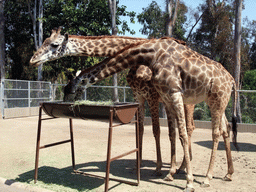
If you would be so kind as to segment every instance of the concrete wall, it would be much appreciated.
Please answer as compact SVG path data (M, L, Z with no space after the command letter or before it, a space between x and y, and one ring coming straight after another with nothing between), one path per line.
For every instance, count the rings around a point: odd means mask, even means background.
M29 108L14 108L4 109L4 119L12 118L25 117L34 116L38 116L39 114L39 107L33 107ZM241 132L249 132L256 133L256 124L238 124L238 131ZM196 128L198 128L211 129L211 122L209 121L199 121L195 120L195 124ZM164 126L166 127L168 126L167 121L167 119L161 118L160 119L160 126ZM145 117L144 125L151 125L152 122L150 117ZM2 115L0 116L1 118L2 116ZM1 115L1 110L0 113Z
M29 108L8 108L4 109L4 116L3 118L5 119L12 118L25 117L34 116L38 116L39 112L39 107L33 107ZM2 117L2 115L0 116Z
M238 132L249 132L256 133L256 124L247 124L241 123L243 124L238 123ZM195 124L196 128L198 128L211 129L211 122L209 121L201 121L195 120ZM168 126L167 121L167 119L160 118L160 126ZM146 125L151 125L152 122L150 117L146 117L144 123Z

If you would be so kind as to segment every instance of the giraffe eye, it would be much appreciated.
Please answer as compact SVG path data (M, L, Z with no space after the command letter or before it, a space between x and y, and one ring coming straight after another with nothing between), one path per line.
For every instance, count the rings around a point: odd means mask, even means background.
M56 48L60 45L59 44L53 43L52 42L51 47Z

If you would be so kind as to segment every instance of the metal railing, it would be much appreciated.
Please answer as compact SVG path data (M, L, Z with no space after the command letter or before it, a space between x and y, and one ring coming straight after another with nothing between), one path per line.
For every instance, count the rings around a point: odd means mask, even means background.
M62 101L64 96L63 89L66 84L52 84L51 82L47 82L16 80L6 79L1 82L0 91L0 104L2 116L4 116L4 109L11 108L16 108L35 107L39 106L39 103L45 101ZM132 90L128 87L100 86L95 85L87 88L84 95L84 99L94 101L105 101L112 100L113 88L118 88L118 94L120 102L134 102ZM241 111L242 113L242 119L244 123L256 123L256 90L239 90ZM211 118L208 106L204 103L201 103L195 106L194 116L196 120L202 120L207 121L211 120ZM226 109L226 114L229 121L231 119L232 109L232 102L230 101ZM150 116L149 108L147 106L146 109L145 115ZM164 113L160 114L162 118Z
M62 101L64 96L63 89L66 84L52 84L51 82L37 81L14 80L10 79L5 79L1 82L0 89L0 108L3 117L4 115L4 109L11 108L16 108L35 107L39 106L40 102L47 101ZM98 100L104 101L112 99L113 88L118 88L119 94L119 102L129 102L133 101L133 96L130 87L120 86L115 87L113 86L97 86L95 85L85 89L84 99L95 101L100 101Z

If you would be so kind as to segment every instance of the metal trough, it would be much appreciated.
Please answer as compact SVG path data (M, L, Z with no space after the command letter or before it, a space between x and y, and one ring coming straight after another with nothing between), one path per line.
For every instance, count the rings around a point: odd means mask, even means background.
M105 192L107 192L108 188L109 180L112 180L138 186L140 178L140 159L139 140L138 111L139 103L115 103L112 105L74 105L74 103L58 102L44 102L40 104L39 112L38 131L37 136L35 168L35 175L34 173L35 184L37 181L38 173L39 157L39 153L40 149L43 149L66 143L71 143L72 166L74 173L97 177L98 178L105 178ZM106 176L104 177L99 176L77 170L76 171L75 164L74 139L73 136L73 125L72 120L73 118L80 119L109 119L108 147L107 148L106 172ZM113 128L132 122L131 121L136 113L135 121L135 124L136 148L115 157L111 157L112 136ZM69 118L70 130L70 139L49 144L41 146L40 144L41 136L41 125L43 120L47 120L58 118ZM110 163L115 160L123 157L133 153L136 153L137 169L137 182L133 182L109 177L110 169ZM42 118L42 109L48 115L52 118ZM115 117L119 123L113 125L113 118Z
M74 103L58 102L43 102L41 105L45 113L50 116L55 117L68 118L89 119L108 119L110 115L110 110L113 110L115 119L116 119L122 123L129 123L132 119L134 116L139 104L137 103L115 103L112 105L74 105Z

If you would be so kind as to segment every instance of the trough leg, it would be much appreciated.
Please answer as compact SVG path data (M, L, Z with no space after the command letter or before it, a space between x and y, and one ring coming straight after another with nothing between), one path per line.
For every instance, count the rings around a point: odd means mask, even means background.
M74 145L73 130L73 123L71 118L69 119L70 129L70 133L71 147L72 161L72 165L74 171L75 169L75 160Z
M41 120L42 112L42 107L39 108L39 113L38 128L37 136L36 149L35 165L34 181L35 184L37 182L38 174L38 170L39 156L40 144L41 130L41 126L42 118Z
M111 152L112 136L112 127L113 115L113 111L111 108L110 113L109 129L108 140L107 156L106 170L105 185L105 192L109 191L108 190L109 178L110 169L110 165L111 161L110 163Z

